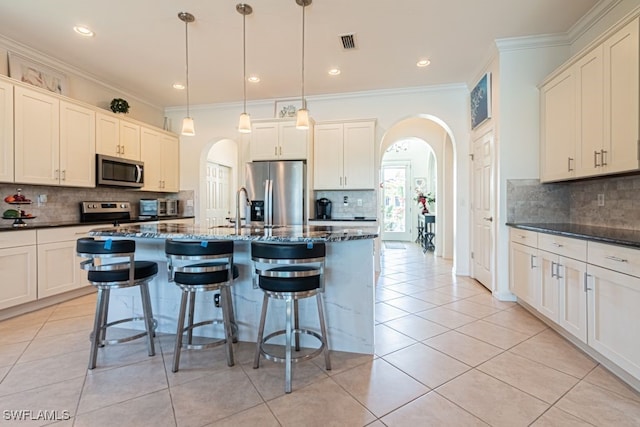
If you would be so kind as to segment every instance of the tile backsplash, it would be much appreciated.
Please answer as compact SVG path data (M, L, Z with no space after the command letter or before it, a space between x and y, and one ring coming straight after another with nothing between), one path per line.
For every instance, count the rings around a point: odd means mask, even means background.
M362 216L370 218L376 217L376 207L377 203L376 192L373 190L347 190L343 191L337 190L315 191L315 197L311 214L310 217L315 218L315 200L322 198L326 198L332 201L332 218L352 218L356 216ZM362 206L358 206L358 200L362 200ZM347 196L347 203L345 206L344 199Z
M507 185L507 222L569 222L578 224L640 230L640 175L595 178L562 183L540 184L538 180L508 180ZM598 194L604 196L604 207L598 204Z
M18 188L22 188L22 194L32 201L32 205L26 205L21 208L27 212L37 217L29 221L30 224L37 223L45 223L57 221L80 221L79 203L83 201L125 201L131 203L132 217L137 217L139 213L138 200L145 198L164 198L177 199L181 201L179 208L182 215L193 215L193 207L186 207L185 201L194 197L194 191L182 191L178 193L167 193L145 192L140 191L105 187L91 188L78 188L45 186L5 183L0 183L0 203L2 207L2 211L16 207L3 202L4 197L15 194ZM47 195L47 202L39 205L37 201L38 195Z

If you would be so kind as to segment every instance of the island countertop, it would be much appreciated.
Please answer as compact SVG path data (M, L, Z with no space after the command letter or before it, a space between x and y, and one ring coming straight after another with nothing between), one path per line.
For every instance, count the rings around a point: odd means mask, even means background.
M374 226L368 227L322 226L307 225L291 226L275 226L271 228L244 226L237 235L234 227L219 226L210 228L180 224L168 223L154 224L135 224L129 225L125 224L115 227L96 228L89 233L91 236L141 238L171 239L208 240L229 240L250 241L254 240L280 242L311 241L335 242L377 238L379 234L379 228Z

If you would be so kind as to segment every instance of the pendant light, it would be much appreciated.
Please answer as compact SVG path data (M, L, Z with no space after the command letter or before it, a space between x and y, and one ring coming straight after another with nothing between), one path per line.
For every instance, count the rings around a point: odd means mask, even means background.
M246 80L247 82L246 73L246 31L245 26L246 16L252 13L252 8L249 4L239 3L236 7L237 12L243 15L243 101L243 113L240 115L238 129L240 133L251 133L251 121L249 116L246 111Z
M183 120L182 131L182 135L189 136L195 135L194 122L190 115L189 85L189 56L188 33L188 24L195 21L195 17L191 13L185 12L179 12L178 15L179 19L185 23L185 43L186 61L185 59L186 67L186 83L187 105L187 116Z
M304 95L304 65L305 31L305 7L312 3L312 0L295 0L298 5L302 6L302 55L301 78L301 88L302 86L301 95L301 108L297 111L296 128L302 130L309 130L309 116Z

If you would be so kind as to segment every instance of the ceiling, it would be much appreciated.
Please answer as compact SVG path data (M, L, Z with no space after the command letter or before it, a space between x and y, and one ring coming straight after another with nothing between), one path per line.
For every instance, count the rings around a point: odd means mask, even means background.
M481 71L495 39L546 34L567 33L599 0L545 0L525 1L503 0L314 0L306 9L305 76L305 95L314 95L470 82ZM185 105L186 93L172 88L173 83L185 81L185 24L176 17L179 11L191 12L197 18L189 27L189 57L190 97L192 105L241 101L243 96L242 61L242 15L235 11L237 0L120 0L98 1L76 0L22 0L0 2L0 35L36 50L160 107ZM247 0L254 13L246 17L247 75L259 75L260 83L247 83L247 100L301 97L302 8L293 0ZM339 35L355 33L357 49L344 51ZM88 25L96 34L91 39L74 34L73 25ZM432 61L428 67L418 68L415 63L424 57ZM342 69L340 75L331 78L326 71L334 67Z

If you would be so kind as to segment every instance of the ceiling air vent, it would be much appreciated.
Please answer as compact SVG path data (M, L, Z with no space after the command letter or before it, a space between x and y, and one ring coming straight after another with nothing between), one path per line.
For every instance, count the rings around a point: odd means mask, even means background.
M351 33L353 34L345 34L340 36L341 41L343 48L343 49L347 50L356 49L356 46L355 33Z

